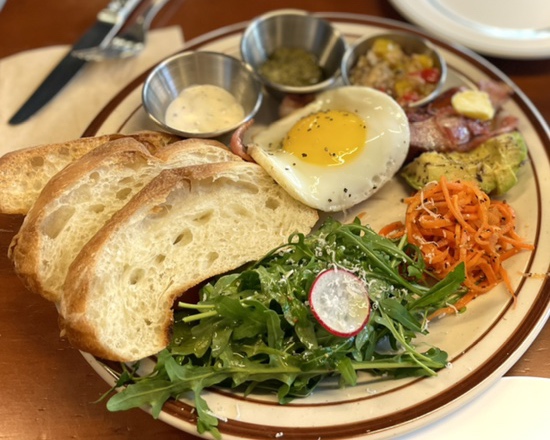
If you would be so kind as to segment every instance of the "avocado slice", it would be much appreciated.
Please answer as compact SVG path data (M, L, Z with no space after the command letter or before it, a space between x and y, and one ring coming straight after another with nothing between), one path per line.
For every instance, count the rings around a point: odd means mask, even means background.
M419 189L431 181L438 181L443 174L449 180L465 180L477 182L481 189L488 194L493 192L497 195L504 194L517 183L517 173L521 165L527 159L527 146L521 133L515 131L493 137L469 152L438 152L432 151L423 153L402 169L401 175L414 189Z

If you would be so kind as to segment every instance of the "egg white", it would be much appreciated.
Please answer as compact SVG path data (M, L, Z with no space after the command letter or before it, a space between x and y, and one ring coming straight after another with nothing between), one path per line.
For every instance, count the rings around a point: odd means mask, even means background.
M367 199L393 177L404 163L409 147L409 126L405 112L393 99L386 94L370 88L359 86L346 86L329 90L321 94L310 104L275 122L255 135L248 147L248 153L260 165L292 196L306 205L325 212L332 212L345 210ZM367 129L367 139L361 156L338 166L325 166L306 163L294 155L282 149L282 140L298 120L313 113L328 110L336 110L354 112L365 122Z

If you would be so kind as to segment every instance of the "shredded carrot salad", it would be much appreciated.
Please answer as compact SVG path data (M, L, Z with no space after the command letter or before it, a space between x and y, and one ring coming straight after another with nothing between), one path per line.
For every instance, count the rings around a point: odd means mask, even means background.
M515 212L506 202L492 200L472 182L462 181L448 182L444 176L439 181L428 185L413 196L406 199L407 209L405 223L397 222L388 225L381 230L379 234L392 238L399 238L406 234L408 242L419 247L427 265L438 279L442 279L463 261L466 269L466 278L464 284L469 291L455 305L435 311L430 318L460 310L476 297L488 291L503 280L510 293L515 295L508 276L501 263L523 250L533 250L534 246L526 243L515 231Z

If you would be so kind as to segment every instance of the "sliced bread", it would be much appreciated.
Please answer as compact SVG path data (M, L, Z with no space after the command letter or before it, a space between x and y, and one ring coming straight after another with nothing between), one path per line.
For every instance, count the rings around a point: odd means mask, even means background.
M26 148L5 154L0 159L0 207L0 212L7 214L26 214L38 196L45 185L53 176L67 165L92 150L110 141L129 136L141 142L150 150L154 152L168 144L180 139L172 135L154 131L143 131L131 135L111 134L94 137L89 137L53 144L49 144Z
M163 171L109 220L83 248L69 269L60 306L61 325L70 342L76 347L100 357L117 361L133 361L156 353L168 345L173 317L172 304L180 294L208 278L231 270L265 255L271 249L285 242L290 234L297 232L308 233L319 218L317 212L293 199L257 164L236 161L189 167Z
M154 157L145 146L132 137L124 137L104 144L68 165L48 182L25 218L19 231L13 239L9 251L16 272L29 290L40 294L51 301L58 302L62 294L62 288L69 266L84 245L103 225L110 217L130 200L132 196L147 184L164 169L205 163L240 159L229 151L223 144L214 141L194 140L179 141L158 150Z
M127 136L131 137L140 142L148 149L151 154L157 154L161 150L167 146L178 141L182 140L182 138L175 135L163 132L146 130L128 134Z

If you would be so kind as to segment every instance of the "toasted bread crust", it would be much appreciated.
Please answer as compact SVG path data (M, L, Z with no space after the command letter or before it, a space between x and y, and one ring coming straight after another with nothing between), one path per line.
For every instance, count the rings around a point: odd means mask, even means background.
M72 346L76 347L80 350L90 353L97 357L108 360L113 360L119 362L133 362L137 360L133 357L127 357L121 356L120 352L116 350L111 350L108 346L98 343L100 337L97 333L97 328L91 325L84 319L80 320L74 318L70 326L65 321L62 314L59 317L59 324L62 331L62 336L69 338ZM158 333L159 350L169 345L171 338L171 327L173 323L173 312L169 310L166 316L164 328L164 334Z
M9 255L27 288L58 304L61 329L75 347L103 358L118 361L133 361L156 353L169 344L173 315L172 306L178 296L206 279L233 269L261 257L272 248L281 244L294 232L309 232L318 219L317 212L294 200L257 164L244 162L218 141L198 139L181 140L170 135L147 132L131 135L115 135L74 141L81 152L54 162L56 167L64 164L60 171L50 167L30 184L37 186L24 201L30 204L21 229L10 244ZM39 147L29 154L47 161L65 148L58 144L50 148ZM23 154L9 165L27 161Z
M8 214L26 214L38 196L42 188L49 180L54 175L69 163L108 141L117 139L124 136L116 134L74 140L67 142L55 144L50 144L27 148L8 153L0 158L0 192L3 196L0 200L0 212Z
M7 214L26 214L48 181L57 173L70 163L78 159L92 150L108 142L126 137L130 137L141 143L153 154L159 151L166 146L181 139L176 136L161 132L153 131L142 131L130 135L112 134L77 139L65 142L35 146L8 153L0 158L0 206L0 212Z
M294 200L256 164L238 161L193 166L163 171L112 217L84 247L71 266L66 279L60 310L64 332L73 346L108 359L130 361L151 355L166 347L171 328L173 302L185 291L208 278L228 271L261 257L274 247L283 243L293 231L308 233L318 219L317 212Z
M221 144L214 141L184 140L170 144L158 150L157 156L153 156L145 146L132 137L124 137L101 145L67 166L47 183L25 219L18 234L13 238L9 251L9 257L13 260L16 272L28 289L41 295L50 301L58 302L62 294L62 286L68 267L86 241L121 207L139 190L164 169L207 161L241 160Z
M178 141L182 140L182 138L178 136L171 134L163 132L155 131L147 131L140 131L127 135L130 137L141 143L148 149L151 154L155 155L167 146Z
M13 238L8 251L8 257L13 261L15 271L26 287L30 290L53 302L59 302L61 291L50 287L45 278L43 266L44 262L44 241L49 239L47 231L49 218L54 210L63 208L59 201L70 188L82 181L90 171L102 166L119 167L121 163L128 165L137 161L145 162L154 158L141 143L131 137L122 137L99 146L68 165L47 182L37 199L28 212L18 232Z

